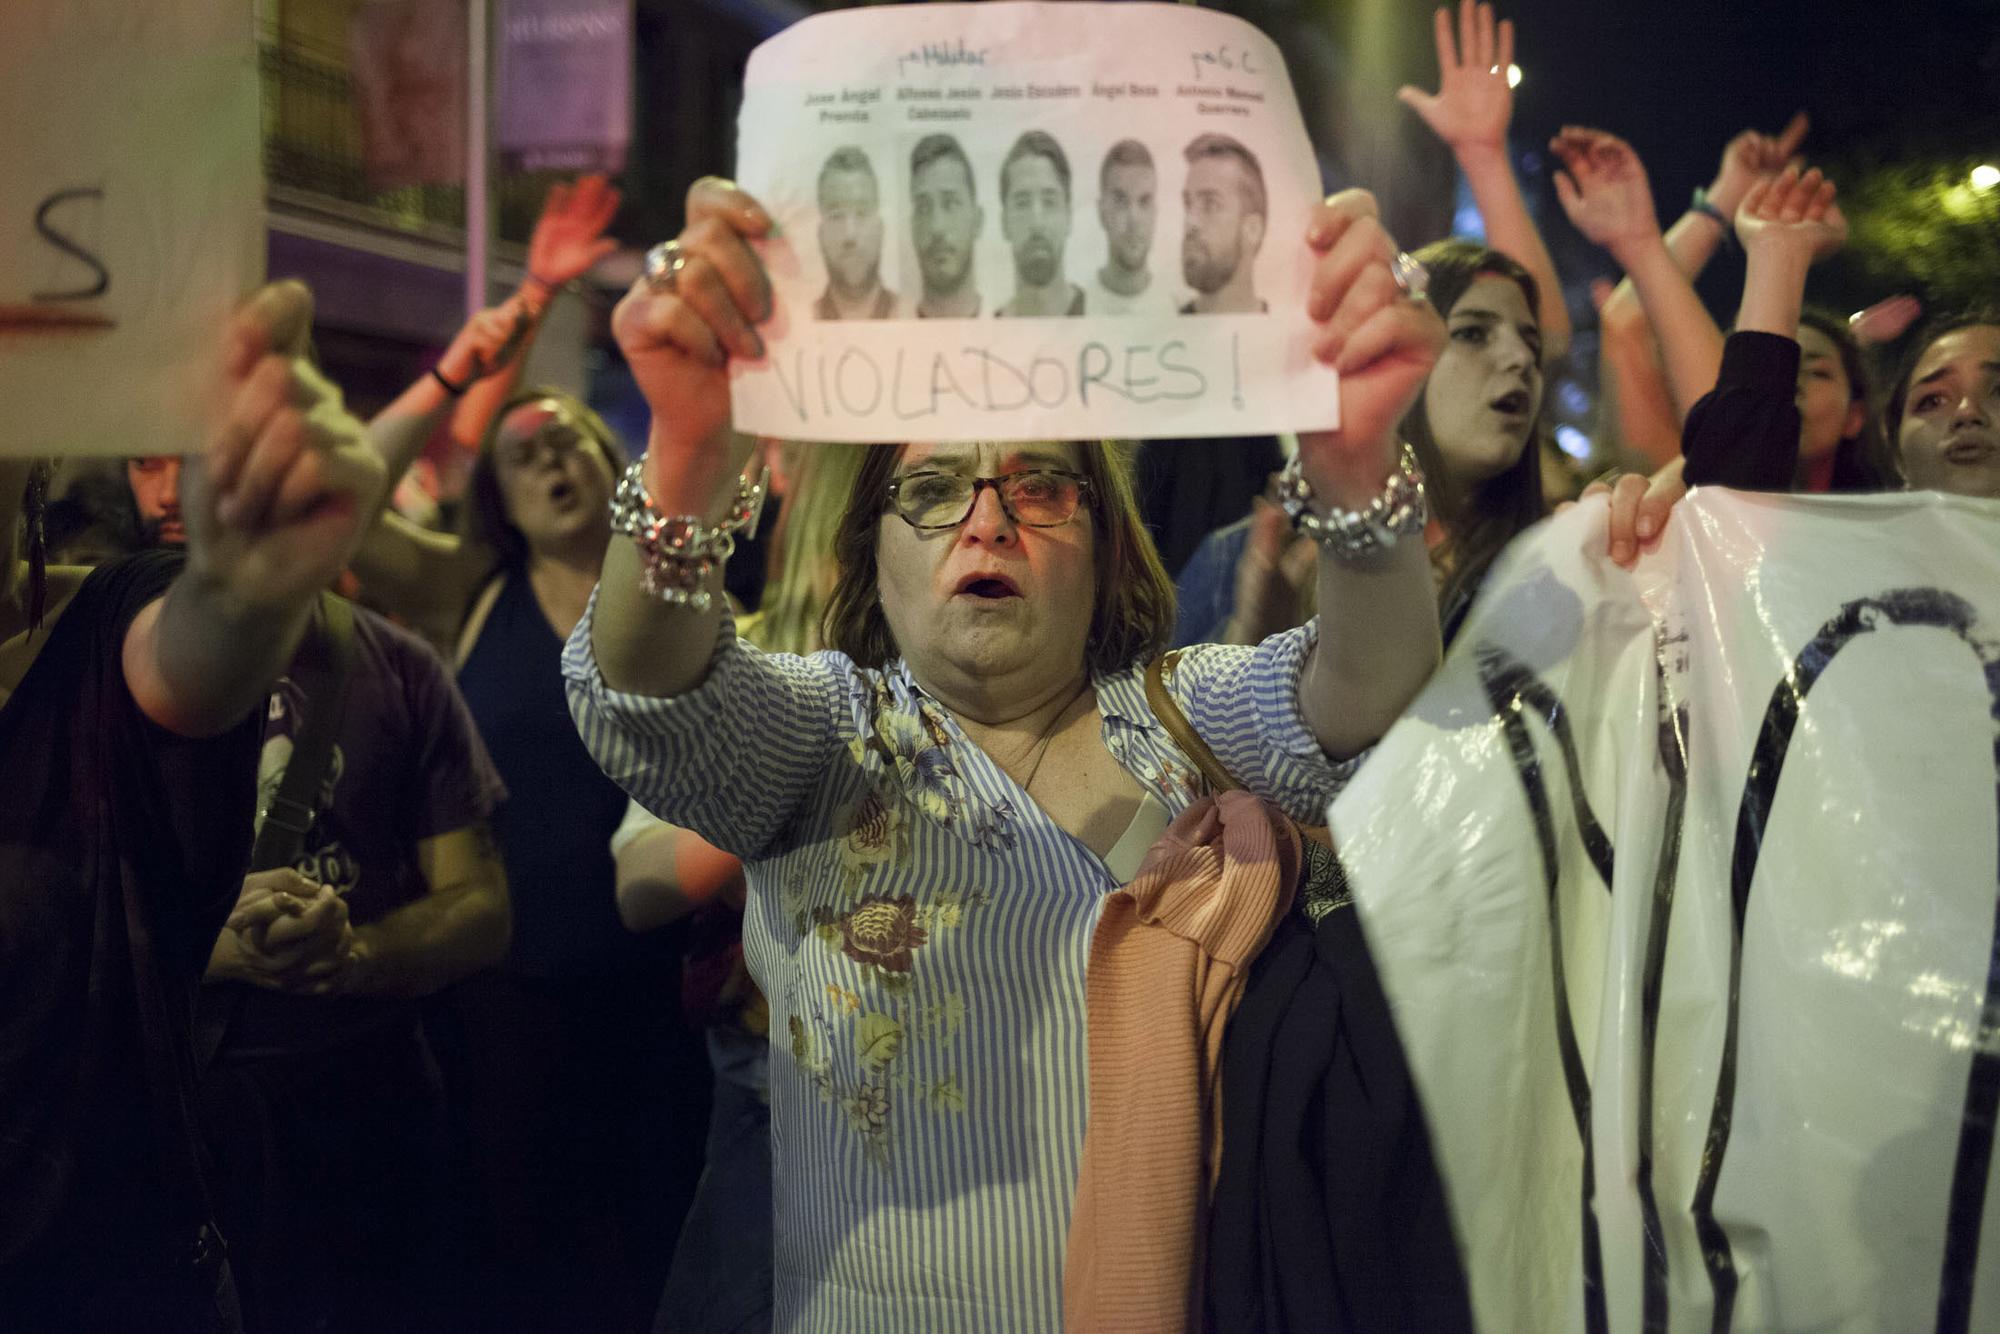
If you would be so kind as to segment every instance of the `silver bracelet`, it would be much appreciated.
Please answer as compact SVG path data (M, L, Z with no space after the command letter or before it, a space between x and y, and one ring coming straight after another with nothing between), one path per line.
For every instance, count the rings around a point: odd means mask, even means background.
M1279 502L1297 531L1344 561L1366 561L1380 556L1401 539L1423 534L1429 518L1424 479L1409 443L1401 446L1398 463L1381 492L1364 509L1321 514L1312 509L1316 496L1304 477L1299 456L1294 455L1281 473L1278 482Z
M713 602L707 580L732 555L737 535L754 532L766 495L768 470L760 468L755 476L741 475L728 513L715 525L704 525L698 516L666 516L659 512L644 485L645 455L628 467L617 485L609 507L612 530L632 539L642 558L642 584L648 593L670 604L706 610Z

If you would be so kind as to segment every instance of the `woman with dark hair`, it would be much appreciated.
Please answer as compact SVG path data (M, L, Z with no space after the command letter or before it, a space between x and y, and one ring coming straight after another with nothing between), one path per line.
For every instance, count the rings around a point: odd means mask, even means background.
M1439 589L1440 617L1448 643L1496 557L1511 539L1545 516L1540 450L1545 379L1536 280L1522 265L1490 248L1454 237L1425 247L1415 254L1432 274L1427 295L1446 321L1448 342L1416 405L1403 419L1402 430L1431 482L1432 509L1439 536L1431 551Z
M1903 476L1911 488L2000 500L2000 309L1986 307L1949 314L1930 321L1914 341L1886 404L1885 426Z
M1506 141L1514 101L1509 79L1515 29L1482 0L1459 0L1455 25L1449 7L1433 14L1440 87L1434 95L1410 85L1397 93L1451 149L1472 191L1490 246L1455 238L1436 242L1415 254L1431 273L1426 298L1451 322L1449 342L1424 396L1403 421L1403 431L1429 481L1434 528L1430 537L1447 643L1493 560L1508 541L1546 513L1541 484L1540 411L1546 367L1561 360L1571 329L1553 262L1513 174ZM1310 615L1310 581L1298 578L1299 563L1268 514L1261 525L1250 518L1208 534L1176 580L1183 605L1173 641L1253 643ZM1454 319L1453 313L1470 290L1476 299Z
M495 1299L477 1270L492 1267L511 1276L506 1318L522 1329L644 1329L699 1169L709 1072L696 1033L679 1022L668 1000L678 991L679 931L627 934L617 916L611 839L626 813L626 798L586 754L567 715L559 668L561 642L581 617L611 540L608 506L625 455L599 415L563 390L531 387L501 402L473 464L460 534L433 533L390 513L380 520L356 565L366 591L456 647L457 682L511 796L491 820L507 874L515 924L507 962L457 988L439 1019L439 1047L448 1078L470 1094L455 1111L481 1198L472 1209L494 1232L477 1240L468 1301Z
M1818 307L1807 306L1801 312L1797 334L1801 365L1796 396L1801 419L1796 489L1811 492L1876 492L1897 489L1902 482L1874 407L1866 358L1847 318Z
M710 179L690 192L687 230L620 305L613 326L653 413L649 451L620 486L621 521L592 607L565 650L573 710L590 752L648 808L743 858L749 889L744 955L771 1004L776 1326L791 1329L1056 1329L1091 1276L1064 1263L1085 1239L1090 1157L1104 1028L1084 1014L1098 927L1163 831L1208 838L1181 819L1271 821L1261 802L1201 804L1196 764L1149 700L1144 670L1166 641L1173 598L1132 500L1125 450L1098 442L883 445L858 472L834 545L841 568L825 624L829 650L805 656L759 652L739 640L720 602L717 566L755 493L729 449L729 357L759 357L771 289L750 240L768 232L769 215L734 187ZM1433 311L1400 290L1371 197L1350 191L1300 220L1318 257L1307 308L1322 322L1316 354L1340 370L1340 431L1301 437L1299 476L1309 528L1323 531L1318 621L1251 648L1190 649L1161 682L1176 710L1253 792L1314 822L1356 758L1402 710L1437 662L1437 628L1413 470L1395 432L1444 336ZM1184 1314L1198 1277L1186 1263L1124 1293ZM1232 897L1207 908L1253 939L1265 920ZM1110 1263L1136 1239L1107 1228L1091 1255ZM1160 1048L1186 1033L1187 1014L1159 1014ZM1160 1216L1140 1249L1193 1219ZM1377 503L1379 526L1360 538L1355 510ZM1279 873L1269 856L1245 880Z
M1526 268L1492 248L1454 237L1414 252L1430 274L1427 297L1447 322L1447 344L1419 399L1402 420L1401 430L1426 478L1433 524L1428 536L1446 643L1450 641L1493 561L1512 538L1545 515L1541 467L1545 355L1538 321L1539 285ZM1255 643L1310 616L1310 585L1292 545L1267 512L1209 534L1176 583L1183 603L1172 642Z

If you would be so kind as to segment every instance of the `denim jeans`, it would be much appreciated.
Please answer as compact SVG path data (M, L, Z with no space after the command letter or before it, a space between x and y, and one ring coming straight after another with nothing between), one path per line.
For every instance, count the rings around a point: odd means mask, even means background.
M761 1334L771 1328L773 1225L769 1108L758 1091L727 1078L716 1079L704 1168L677 1245L655 1322L653 1334Z

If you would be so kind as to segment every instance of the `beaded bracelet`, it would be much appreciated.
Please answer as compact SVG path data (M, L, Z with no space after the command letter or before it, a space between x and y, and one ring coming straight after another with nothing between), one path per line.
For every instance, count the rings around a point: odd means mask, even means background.
M632 539L642 558L642 584L648 593L670 604L706 611L713 599L707 585L710 577L733 553L736 537L755 530L766 495L768 470L760 468L754 478L746 473L738 478L737 489L727 514L715 525L705 525L696 516L668 516L661 514L644 486L645 455L626 469L609 504L613 530Z
M1280 474L1278 485L1280 506L1292 520L1295 529L1338 558L1350 562L1366 562L1382 555L1402 539L1421 535L1428 522L1429 512L1424 479L1410 444L1401 446L1398 463L1381 492L1362 510L1339 510L1323 516L1311 508L1316 495L1304 477L1300 458L1295 454Z

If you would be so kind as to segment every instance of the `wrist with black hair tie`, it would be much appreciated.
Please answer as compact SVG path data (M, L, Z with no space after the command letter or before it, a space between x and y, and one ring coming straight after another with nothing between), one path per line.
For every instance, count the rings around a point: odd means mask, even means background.
M434 364L429 371L430 375L442 386L452 398L461 398L477 378L477 374L470 376L462 383L453 382Z

